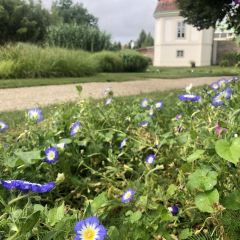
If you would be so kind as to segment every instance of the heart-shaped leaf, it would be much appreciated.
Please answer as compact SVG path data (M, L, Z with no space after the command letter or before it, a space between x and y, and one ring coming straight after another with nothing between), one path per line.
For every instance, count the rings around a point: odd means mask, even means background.
M195 203L198 209L202 212L213 213L214 211L214 205L219 203L219 194L217 190L215 189L212 191L203 193L199 193L195 198Z

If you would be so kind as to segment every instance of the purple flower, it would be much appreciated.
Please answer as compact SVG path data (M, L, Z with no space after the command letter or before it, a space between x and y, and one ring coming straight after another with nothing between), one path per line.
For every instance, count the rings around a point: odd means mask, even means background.
M42 121L43 121L43 114L41 109L37 108L32 108L34 109L30 109L28 112L28 117L30 120L35 122L38 123Z
M126 147L126 145L128 138L124 138L122 142L120 144L120 149L122 149L125 145Z
M30 192L28 191L39 193L44 193L49 192L55 187L55 183L54 182L50 182L42 185L37 183L32 183L27 181L21 180L10 180L6 181L2 180L0 181L3 187L9 189L16 189L23 192Z
M149 101L146 97L145 99L143 99L141 103L141 107L145 108L149 105Z
M180 120L182 117L182 115L181 114L177 114L176 116L176 120Z
M215 127L215 132L218 138L222 136L221 135L222 133L227 131L227 129L221 127L219 123L217 123Z
M122 195L121 202L125 203L129 202L133 199L135 192L133 189L129 189Z
M143 127L147 127L149 123L149 121L143 121L139 123L139 126Z
M174 216L176 216L179 212L179 208L175 205L172 206L168 208L168 209L170 213Z
M71 127L70 130L70 135L73 136L77 134L79 131L80 133L81 126L82 128L80 121L75 122Z
M0 120L0 133L3 132L5 132L9 127L4 121Z
M213 82L210 86L213 90L217 90L221 87L220 86L218 82Z
M146 163L151 164L153 164L155 160L155 157L157 157L153 154L149 154L146 158Z
M48 147L45 151L45 156L46 154L45 161L50 164L51 164L55 163L58 159L58 152L57 148L53 147L49 148Z
M229 100L231 98L232 94L232 89L230 88L228 88L224 90L215 95L212 99L212 105L215 106L221 106L225 104L225 100Z
M77 222L74 228L74 232L76 233L74 240L103 240L105 239L107 235L107 231L104 226L100 224L99 219L96 217L94 216Z
M159 110L163 107L163 102L161 101L155 103L155 108Z
M201 97L196 95L190 94L183 94L185 95L181 95L177 97L182 101L188 101L197 102L201 100Z

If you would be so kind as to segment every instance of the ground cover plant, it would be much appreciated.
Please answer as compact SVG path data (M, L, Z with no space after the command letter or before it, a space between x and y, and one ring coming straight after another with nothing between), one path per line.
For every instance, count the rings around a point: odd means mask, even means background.
M227 239L232 240L239 239L239 214L240 210L239 197L239 161L240 155L239 120L239 90L240 84L237 77L221 80L203 88L197 89L186 88L186 92L172 93L169 97L149 98L115 98L110 89L106 90L106 98L102 101L81 100L77 104L65 105L54 108L47 116L38 108L26 112L25 119L18 123L19 128L15 129L5 118L1 120L0 151L1 167L0 206L0 234L3 239L113 239L157 239Z

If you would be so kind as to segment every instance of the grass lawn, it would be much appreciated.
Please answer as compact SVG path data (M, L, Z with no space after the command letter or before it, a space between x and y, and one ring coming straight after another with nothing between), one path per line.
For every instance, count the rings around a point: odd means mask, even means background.
M120 82L125 81L146 79L155 78L167 79L188 78L194 77L227 76L240 75L240 68L228 67L211 66L209 67L201 67L195 68L192 72L192 69L188 67L180 67L176 68L170 67L157 68L151 67L146 72L142 73L104 73L98 74L94 76L89 77L73 78L46 78L24 79L0 79L0 88L7 88L28 87L33 86L56 85L76 83L99 82Z

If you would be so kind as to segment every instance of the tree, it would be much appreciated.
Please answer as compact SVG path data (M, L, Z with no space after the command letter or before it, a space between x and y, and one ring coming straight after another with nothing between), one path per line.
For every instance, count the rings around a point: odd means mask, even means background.
M0 0L0 42L3 43L9 41L21 41L38 42L43 40L45 36L48 27L50 23L50 15L47 10L43 9L40 2L35 4L32 0L27 2L23 0Z
M186 18L186 22L198 28L199 30L211 27L215 27L216 23L222 21L226 19L227 24L229 29L234 27L236 33L240 33L240 1L238 0L233 1L231 0L192 0L177 0L181 15Z
M54 17L55 15L55 22L60 23L58 22L70 24L74 23L75 24L82 25L97 26L98 19L87 11L86 7L85 9L82 4L73 4L73 0L58 0L60 1L55 1L52 6L52 12Z
M137 48L147 47L152 46L154 45L154 41L152 36L151 33L149 33L147 34L143 29L140 33L139 37L137 41Z

